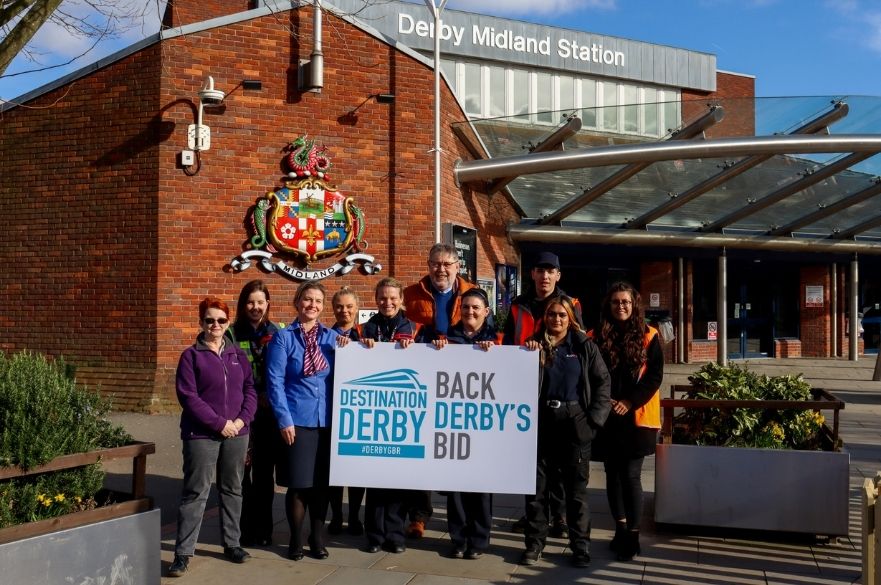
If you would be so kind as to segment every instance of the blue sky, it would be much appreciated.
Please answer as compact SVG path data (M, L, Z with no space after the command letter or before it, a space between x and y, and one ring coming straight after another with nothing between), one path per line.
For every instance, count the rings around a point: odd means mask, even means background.
M450 0L446 8L465 10L713 53L719 69L756 76L756 94L760 96L845 95L881 95L881 2L874 0ZM147 4L145 21L128 30L118 39L103 42L74 64L34 74L13 75L19 72L66 61L86 50L89 45L57 29L47 28L39 32L34 45L42 54L42 66L18 58L0 79L0 99L8 100L84 66L158 30L158 0L141 0Z

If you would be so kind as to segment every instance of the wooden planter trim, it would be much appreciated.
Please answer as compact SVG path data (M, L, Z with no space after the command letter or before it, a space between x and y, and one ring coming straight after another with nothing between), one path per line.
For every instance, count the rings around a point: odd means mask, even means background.
M132 485L131 500L98 508L0 529L0 544L103 521L123 517L153 509L152 499L145 496L146 456L155 453L155 444L150 442L135 442L124 446L57 457L45 465L25 470L19 467L0 467L0 480L5 480L90 465L105 460L125 458L132 458Z
M776 400L725 400L703 399L680 399L672 398L677 393L686 393L694 389L689 385L675 385L671 387L671 399L661 399L660 403L663 413L661 436L662 443L672 444L674 408L694 408L703 409L708 408L731 409L745 408L783 410L834 410L831 434L833 445L838 445L839 421L839 411L845 408L845 403L824 389L813 388L814 400L802 401Z

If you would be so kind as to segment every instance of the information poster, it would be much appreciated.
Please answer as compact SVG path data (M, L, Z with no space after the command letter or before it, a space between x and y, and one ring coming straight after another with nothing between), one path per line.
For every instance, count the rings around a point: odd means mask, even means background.
M539 352L512 346L496 346L485 352L470 345L451 345L439 350L428 344L414 344L403 350L398 344L378 343L371 350L356 342L338 349L335 362L330 484L425 490L534 494L535 487L536 440Z

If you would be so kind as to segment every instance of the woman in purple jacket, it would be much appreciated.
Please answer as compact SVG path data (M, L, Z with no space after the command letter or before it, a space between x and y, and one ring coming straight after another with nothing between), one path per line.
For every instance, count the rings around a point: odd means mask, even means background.
M189 560L194 554L205 507L215 472L220 506L221 537L225 556L233 562L242 563L250 559L250 555L240 547L240 519L242 500L241 490L249 428L256 409L256 400L251 367L243 351L225 339L224 335L229 325L229 306L219 299L207 296L199 305L201 331L194 344L181 354L176 375L176 392L183 411L180 424L183 447L183 486L178 514L178 527L174 558L167 575L178 578L186 572Z

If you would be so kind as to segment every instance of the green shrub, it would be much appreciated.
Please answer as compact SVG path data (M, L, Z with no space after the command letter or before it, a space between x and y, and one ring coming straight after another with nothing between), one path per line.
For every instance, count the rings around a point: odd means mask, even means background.
M27 469L42 465L59 456L118 446L131 442L132 438L120 427L112 425L106 418L111 405L98 394L78 385L66 375L64 362L51 362L41 355L23 352L10 356L0 353L0 466L17 466ZM61 515L72 511L94 507L96 494L102 488L103 474L98 464L75 469L52 472L0 482L0 527Z
M704 408L700 409L686 409L675 418L674 442L688 444L785 449L821 449L821 433L824 421L822 414L811 410L739 409ZM721 366L715 363L708 363L688 378L692 385L687 398L727 400L783 400L800 401L812 399L811 387L801 374L772 377L757 374L737 365Z

